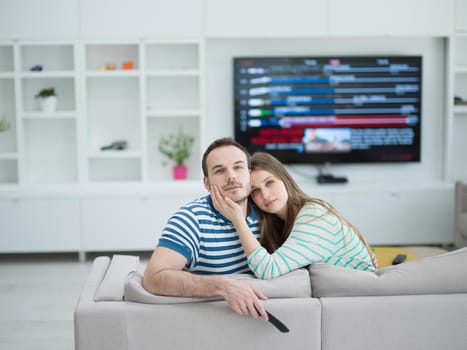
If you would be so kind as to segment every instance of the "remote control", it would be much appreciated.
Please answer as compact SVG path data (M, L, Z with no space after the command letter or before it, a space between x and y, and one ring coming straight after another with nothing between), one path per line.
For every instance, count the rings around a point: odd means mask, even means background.
M399 264L405 261L407 257L405 254L399 254L393 259L392 264L395 265Z

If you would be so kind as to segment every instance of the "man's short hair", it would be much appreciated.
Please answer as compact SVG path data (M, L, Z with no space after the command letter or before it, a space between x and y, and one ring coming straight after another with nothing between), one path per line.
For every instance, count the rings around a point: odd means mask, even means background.
M226 138L221 138L216 140L211 143L205 151L203 155L202 162L202 167L203 175L207 177L208 175L208 171L206 163L206 160L211 151L217 148L225 146L232 146L236 147L242 151L246 155L248 168L249 170L251 167L250 154L246 148L232 138L228 137L224 137Z

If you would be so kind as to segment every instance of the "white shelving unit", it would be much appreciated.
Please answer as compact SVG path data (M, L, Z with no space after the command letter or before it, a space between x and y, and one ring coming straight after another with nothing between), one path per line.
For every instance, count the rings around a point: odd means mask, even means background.
M199 180L201 105L201 41L138 41L121 42L80 42L22 42L0 43L0 118L6 117L12 126L0 136L0 184L33 185L39 184L136 183L152 183L172 180L170 165L165 167L157 149L160 137L165 134L175 132L179 127L197 139L188 163L190 180ZM57 111L47 113L40 110L38 100L34 97L42 88L54 87L58 97ZM100 150L104 146L120 140L127 141L127 150ZM31 67L42 65L41 71L32 71Z
M85 44L86 68L86 107L88 175L88 182L151 182L171 179L170 169L161 167L161 160L157 150L157 146L161 135L175 131L179 127L183 127L185 132L190 132L199 140L200 108L200 66L198 42L134 42L132 43L99 43ZM128 143L128 149L121 151L101 151L101 147L123 139ZM196 151L187 167L196 168L199 158ZM131 70L122 70L122 62L132 62L133 66ZM196 172L192 172L190 179L198 178ZM109 65L116 70L105 70ZM195 145L195 150L200 148Z
M172 41L159 40L147 42L143 40L117 41L86 41L76 40L67 42L20 41L0 42L0 118L6 117L11 125L7 131L0 133L0 215L3 222L0 237L0 253L18 252L73 251L82 254L87 251L114 249L140 250L155 245L155 230L161 230L164 220L153 222L155 213L166 218L183 202L191 199L194 193L202 194L199 165L200 161L202 106L202 40ZM191 157L188 161L188 180L178 184L173 181L171 166L164 166L158 150L160 136L175 132L179 127L196 139ZM43 112L35 95L43 88L54 88L58 96L57 111ZM102 150L101 148L119 140L126 140L128 147L123 150ZM140 231L130 242L126 241L129 228L135 220L141 223ZM168 191L171 197L161 202L159 196ZM32 71L31 67L42 65L41 71ZM45 229L37 233L34 226L40 226ZM113 242L109 246L109 237L114 237ZM45 237L44 242L40 241L39 236Z

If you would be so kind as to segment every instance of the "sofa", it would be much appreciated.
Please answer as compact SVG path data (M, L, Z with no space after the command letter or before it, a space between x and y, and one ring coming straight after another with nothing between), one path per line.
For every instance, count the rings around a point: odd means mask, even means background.
M76 350L109 350L180 349L187 348L208 350L213 349L233 350L262 349L303 349L316 350L367 349L407 350L420 349L467 349L467 247L432 257L383 268L374 273L321 264L316 264L292 272L274 280L259 280L249 274L231 275L255 286L269 297L263 304L268 311L284 323L290 331L285 334L266 321L236 314L230 309L225 301L214 298L188 298L159 296L148 293L141 284L144 265L137 256L126 255L100 256L95 259L76 306L74 316Z

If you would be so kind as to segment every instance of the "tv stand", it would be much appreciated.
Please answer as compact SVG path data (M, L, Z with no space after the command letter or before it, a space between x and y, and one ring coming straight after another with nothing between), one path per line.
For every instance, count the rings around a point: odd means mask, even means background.
M330 184L343 183L347 183L348 181L347 177L337 177L333 175L329 174L319 174L317 177L317 182L321 184Z
M328 172L324 172L323 169L329 167L330 163L326 163L323 167L318 167L318 171L317 182L320 184L332 184L343 183L347 183L348 181L347 177L337 177L333 175Z

